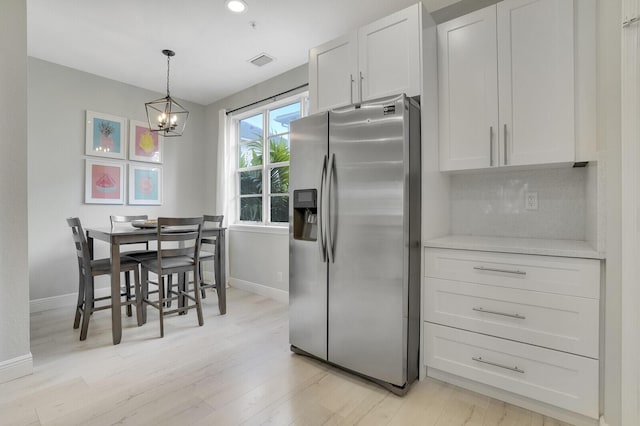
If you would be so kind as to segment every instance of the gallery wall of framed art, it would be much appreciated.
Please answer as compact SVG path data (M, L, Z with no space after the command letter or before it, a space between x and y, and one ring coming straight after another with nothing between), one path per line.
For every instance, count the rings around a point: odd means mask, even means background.
M104 113L86 110L85 146L85 204L124 204L126 199L129 205L162 205L162 186L163 136L149 130L148 123ZM124 193L128 189L128 197Z

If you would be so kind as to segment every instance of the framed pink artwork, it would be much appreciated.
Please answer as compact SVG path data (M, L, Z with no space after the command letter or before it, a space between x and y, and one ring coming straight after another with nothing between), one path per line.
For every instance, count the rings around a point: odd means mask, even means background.
M120 159L125 159L126 155L125 145L126 143L126 119L121 117L86 110L86 129L85 154L87 155Z
M85 158L85 203L90 204L124 204L124 177L124 164L115 162L91 160Z
M150 132L148 122L129 120L129 160L157 163L162 163L163 145L163 138L156 132Z
M162 205L162 167L158 166L143 166L130 163L129 166L129 205Z

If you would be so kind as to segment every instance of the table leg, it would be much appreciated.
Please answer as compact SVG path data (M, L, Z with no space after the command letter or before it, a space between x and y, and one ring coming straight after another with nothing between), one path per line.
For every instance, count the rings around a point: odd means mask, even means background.
M120 255L119 240L112 238L111 243L111 302L112 308L111 312L112 318L112 328L113 344L120 344L122 332L121 315L120 280Z
M221 230L216 239L216 254L215 269L216 289L218 294L219 308L220 314L222 315L226 314L226 253L225 249L226 245L225 240L225 230Z

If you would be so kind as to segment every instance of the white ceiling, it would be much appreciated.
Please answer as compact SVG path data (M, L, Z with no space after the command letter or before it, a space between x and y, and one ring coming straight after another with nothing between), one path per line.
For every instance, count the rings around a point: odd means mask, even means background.
M160 51L166 48L176 51L176 56L171 61L171 93L174 97L206 105L307 62L309 48L323 43L367 23L414 4L417 0L246 0L249 9L243 14L233 14L226 9L224 0L27 0L28 55L34 57L162 93L166 87L166 58ZM246 61L263 52L275 57L275 61L263 67L257 67ZM450 0L426 0L432 3L452 2ZM248 24L255 20L255 30Z

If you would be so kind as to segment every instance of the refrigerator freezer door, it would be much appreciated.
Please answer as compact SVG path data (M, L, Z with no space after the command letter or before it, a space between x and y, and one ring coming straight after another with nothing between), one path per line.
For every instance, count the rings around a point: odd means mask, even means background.
M329 149L330 160L329 193L329 248L331 252L329 265L328 361L354 371L401 387L406 383L407 323L406 278L408 261L407 256L405 209L408 168L405 161L408 147L408 133L405 129L406 101L403 96L363 105L362 108L330 112Z
M290 202L289 263L289 314L290 344L319 358L327 360L327 264L323 257L322 249L323 241L320 225L316 241L294 239L293 230L293 202ZM291 123L290 144L291 159L290 166L290 193L293 194L295 190L316 189L318 196L318 210L316 220L321 225L324 216L321 208L323 195L322 180L324 159L327 155L328 145L328 114L324 113L296 120Z

